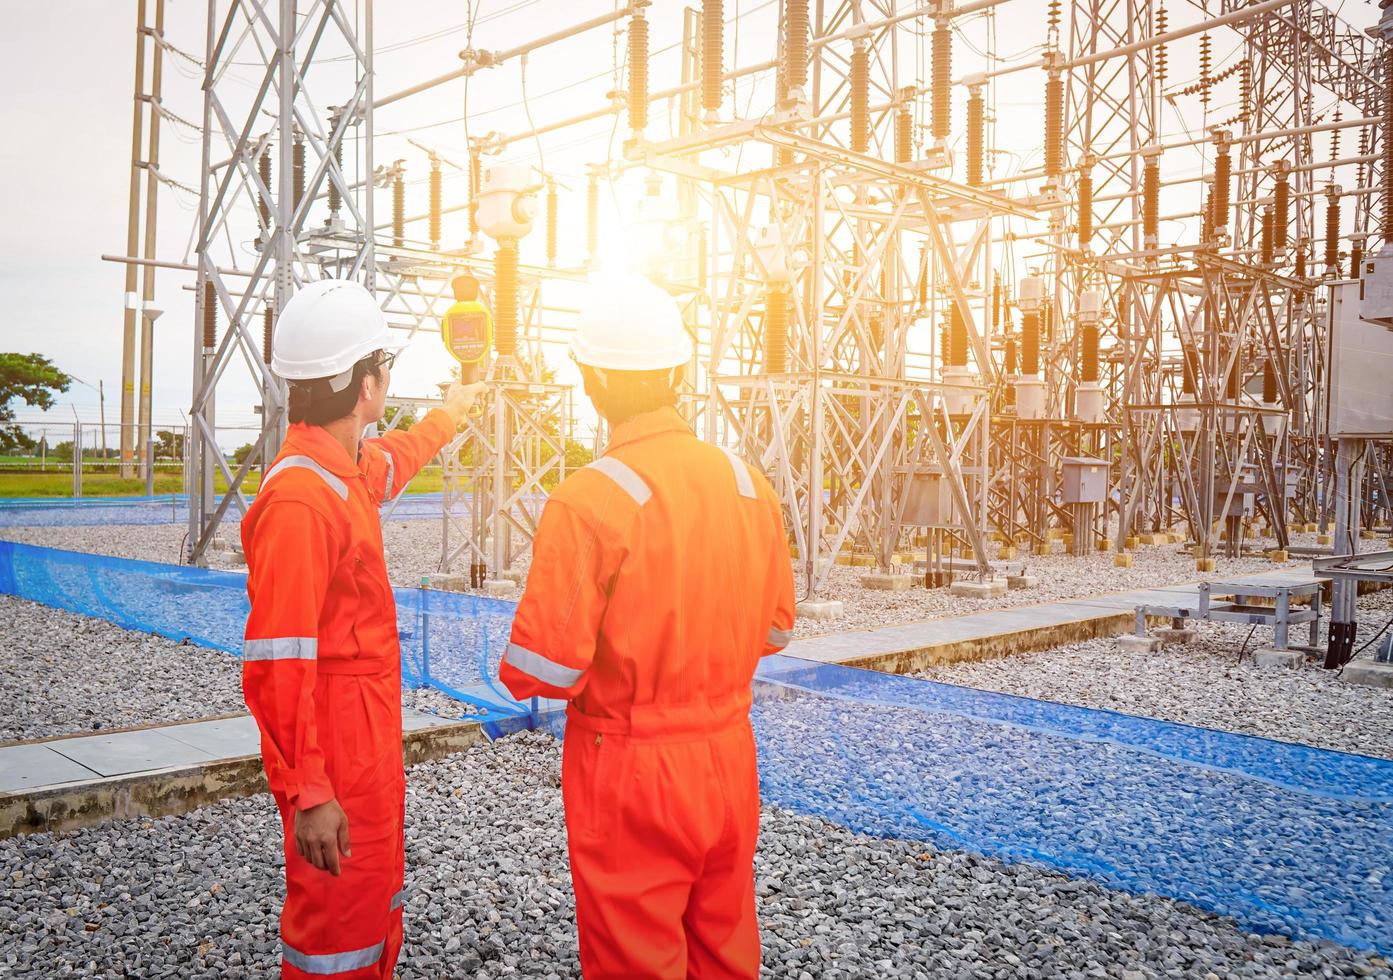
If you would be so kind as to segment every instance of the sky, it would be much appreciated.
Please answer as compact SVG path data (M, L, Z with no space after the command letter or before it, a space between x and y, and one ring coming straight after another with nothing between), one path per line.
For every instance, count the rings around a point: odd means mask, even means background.
M12 27L0 41L0 86L11 95L0 109L0 271L0 350L44 353L78 380L48 417L97 421L99 380L105 389L107 422L118 420L124 271L100 256L125 253L133 86L135 1L53 0L36 5L0 0ZM470 132L515 132L601 107L614 84L616 45L621 60L623 37L606 26L474 76L468 91ZM452 70L465 43L463 4L378 0L375 6L378 96ZM425 154L405 141L411 137L459 165L466 163L463 82L454 82L379 111L377 161L407 160L408 212L425 211ZM577 265L583 261L585 165L603 160L627 133L607 119L509 147L501 158L543 166L564 186L560 264ZM162 271L157 278L157 320L153 397L155 424L179 424L189 408L193 331L192 274ZM613 9L613 0L478 0L474 46L498 51ZM1011 0L997 16L965 19L955 58L955 76L985 64L977 53L992 32L999 55L1023 61L1038 56L1047 5L1041 0ZM1017 153L999 158L997 172L1038 164L1039 71L1004 78L994 89L998 144ZM773 58L777 3L770 0L727 0L726 65L742 65ZM676 84L683 3L660 0L650 9L653 90ZM157 253L166 261L192 261L188 251L196 201L183 191L160 187ZM401 359L392 394L419 396L451 367L437 339L422 336ZM164 104L173 112L194 122L202 118L197 68L175 55L165 55ZM198 134L166 121L160 170L183 185L198 186ZM171 44L201 60L206 4L195 0L167 0L166 35ZM255 388L244 370L230 378L218 405L228 427L254 424ZM637 174L604 198L605 241L616 245L642 186ZM770 107L771 75L767 73L736 85L724 115L758 116ZM1335 0L1329 5L1357 27L1373 24L1379 15L1373 0ZM1172 45L1172 76L1181 79L1194 63L1196 37ZM1230 64L1239 41L1230 31L1215 37L1216 68ZM462 173L447 166L446 205L463 203ZM666 134L670 116L664 105L653 106L649 138ZM1198 19L1194 6L1171 0L1173 27ZM922 68L910 41L898 51L904 75ZM446 218L447 248L464 240L463 217ZM541 262L541 229L523 243L523 259ZM1182 102L1166 125L1175 132L1193 122ZM1199 157L1190 164L1168 159L1166 176L1199 171ZM736 151L722 151L722 167L748 165ZM390 212L389 192L378 192L379 221ZM964 93L958 89L954 110L960 130ZM222 439L232 445L246 440L231 430ZM1355 136L1347 133L1345 153L1353 152Z

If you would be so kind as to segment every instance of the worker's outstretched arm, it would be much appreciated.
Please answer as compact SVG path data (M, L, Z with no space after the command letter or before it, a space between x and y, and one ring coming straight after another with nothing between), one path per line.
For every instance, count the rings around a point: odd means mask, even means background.
M336 794L325 772L325 756L318 743L314 698L319 620L330 576L338 561L341 548L327 519L312 507L296 500L270 502L261 516L249 545L248 591L251 601L243 651L243 683L245 700L261 731L264 767L271 789L285 795L294 809L304 811L333 799Z
M592 662L608 598L607 587L615 572L613 548L607 548L598 529L584 513L555 498L546 504L536 533L526 589L515 614L510 641L499 676L516 699L536 697L571 699L585 687L586 673Z
M774 545L771 549L768 573L765 587L774 597L772 619L763 655L781 652L792 639L795 617L795 588L791 562L786 548L787 537L777 499L773 499L771 522L776 530Z
M408 431L393 430L380 437L364 441L365 464L369 487L380 503L400 494L426 463L438 453L454 435L458 426L483 389L483 384L465 385L455 384L448 391L442 408L433 409ZM378 453L382 456L380 464L376 457Z

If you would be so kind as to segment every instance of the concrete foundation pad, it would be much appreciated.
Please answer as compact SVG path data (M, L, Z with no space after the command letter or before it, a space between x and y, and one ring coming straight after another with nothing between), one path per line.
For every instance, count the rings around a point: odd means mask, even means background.
M868 573L860 576L860 584L862 588L873 590L892 591L907 591L912 587L913 578L907 574Z
M1050 556L1053 552L1053 548L1050 543L1036 545L1032 550L1033 554L1037 556Z
M1196 559L1195 566L1197 572L1204 573L1211 573L1215 571L1216 565L1216 560L1211 558L1209 559Z
M1015 560L1017 553L1015 546L1004 546L999 549L998 556L998 560Z
M1281 667L1295 669L1302 667L1306 657L1301 651L1285 650L1280 650L1269 648L1260 648L1254 652L1255 663L1260 667Z
M1329 534L1317 534L1316 543L1323 546L1333 544L1333 536Z
M838 618L844 614L844 604L838 600L810 601L799 602L796 606L796 617L821 621L829 620Z
M1140 545L1140 538L1137 536L1128 536L1124 542L1124 546L1128 549L1134 549Z
M435 572L425 576L426 584L428 588L447 591L465 591L469 586L468 577L459 573Z
M1288 552L1283 549L1273 549L1266 554L1269 560L1275 563L1285 563L1288 559Z
M991 582L957 581L950 586L950 594L957 597L980 598L989 598L996 593Z
M1006 584L1008 589L1013 590L1027 589L1037 587L1039 583L1039 579L1035 576L1023 575L1008 575L1006 578Z
M1118 553L1114 555L1113 563L1115 567L1124 568L1132 567L1133 561L1133 555L1126 553Z
M1009 587L1005 577L998 577L991 580L989 584L994 595L1003 595L1008 591Z
M518 587L517 581L506 579L493 579L484 581L483 588L487 595L498 597L510 596L515 593Z
M1341 675L1341 680L1348 683L1385 688L1393 688L1393 664L1368 660L1359 660L1346 665Z
M1118 637L1118 645L1123 651L1138 653L1151 653L1159 651L1162 645L1160 639L1148 636L1138 636L1134 634L1125 634Z
M1187 644L1194 641L1196 634L1196 630L1188 628L1163 628L1156 631L1156 635L1164 645L1177 644Z

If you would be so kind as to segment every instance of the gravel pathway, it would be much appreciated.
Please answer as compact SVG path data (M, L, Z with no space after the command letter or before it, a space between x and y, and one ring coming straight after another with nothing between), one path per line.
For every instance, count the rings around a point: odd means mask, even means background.
M1386 960L1337 946L1250 935L1223 919L1170 900L1122 893L1048 872L906 842L860 837L831 824L766 807L756 872L766 976L799 978L906 977L1188 977L1393 976ZM39 978L72 976L225 977L273 970L277 947L276 911L282 895L280 845L269 797L262 795L160 820L131 820L61 836L35 835L0 842L0 974ZM408 937L399 977L574 977L579 976L559 787L559 745L547 737L524 734L412 769L408 779Z
M1192 643L1167 645L1154 655L1123 651L1115 639L1100 639L987 661L942 665L914 675L964 686L1262 736L1344 751L1393 758L1393 691L1346 683L1311 660L1302 669L1258 668L1250 651L1270 642L1270 632L1259 626L1249 639L1250 627L1218 623L1192 623L1198 634ZM1359 644L1374 636L1393 616L1393 591L1366 595L1359 600Z

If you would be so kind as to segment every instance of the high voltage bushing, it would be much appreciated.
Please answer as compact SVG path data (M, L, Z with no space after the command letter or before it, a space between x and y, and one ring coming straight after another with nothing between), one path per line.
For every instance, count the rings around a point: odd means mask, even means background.
M1156 46L1155 59L1155 65L1157 76L1158 88L1164 90L1168 74L1168 53L1166 44L1162 43ZM1168 14L1163 3L1157 11L1155 19L1155 32L1153 36L1164 36L1168 29Z
M1275 403L1278 395L1276 373L1272 362L1269 358L1264 361L1263 368L1262 391L1262 400L1267 403Z
M851 148L854 152L865 153L869 146L869 53L864 43L858 40L853 49L850 61L850 104L851 108L850 123L851 128L850 141Z
M586 236L587 262L593 262L597 253L599 209L599 186L598 175L592 172L589 176L587 185Z
M475 238L479 232L479 228L477 215L480 186L480 173L481 169L480 156L476 149L470 152L469 167L469 191L470 195L468 209L470 238Z
M392 230L394 245L399 248L404 246L405 206L405 187L402 169L398 166L394 174L392 184Z
M272 168L271 153L271 146L267 143L258 159L258 176L266 192L258 192L258 209L263 231L270 231L270 211L268 194L272 192L271 183Z
M305 151L303 139L296 133L292 148L293 206L297 211L304 196L305 188Z
M204 281L203 298L202 322L203 334L202 340L204 351L210 351L216 347L217 341L216 335L217 329L217 299L216 288L213 281Z
M950 317L950 332L949 365L953 367L966 367L968 363L969 344L967 324L960 304L955 301L952 305Z
M1064 143L1063 123L1064 101L1064 84L1059 72L1052 71L1047 78L1045 92L1045 140L1044 153L1045 173L1047 177L1059 177L1063 172Z
M985 103L982 84L970 85L967 106L967 135L966 176L968 185L978 187L984 183L985 134Z
M932 130L936 142L943 143L947 141L951 128L952 33L947 20L938 20L932 35L931 59L932 85Z
M1337 278L1340 274L1339 259L1339 235L1340 217L1339 188L1332 185L1327 192L1327 201L1325 235L1325 274Z
M328 205L331 221L337 220L341 207L341 197L338 185L330 175L327 179L328 185ZM333 156L340 178L343 174L343 151L342 138L334 145ZM330 133L338 132L340 117L334 114L330 121Z
M918 306L921 311L927 307L929 278L928 267L927 246L921 246L919 260L919 274L917 286L917 296Z
M1022 366L1022 374L1028 377L1035 377L1039 372L1040 334L1040 315L1036 312L1023 312L1021 328L1022 348L1021 352Z
M993 329L1002 323L1003 289L999 277L992 272L991 309L991 315L990 324Z
M1211 244L1215 237L1214 214L1214 193L1212 187L1206 190L1202 208L1202 217L1201 244Z
M784 373L787 369L789 303L789 295L786 289L774 285L767 291L765 301L765 372L770 373Z
M1298 243L1295 264L1295 269L1294 273L1297 278L1307 278L1307 261L1304 243Z
M703 0L702 11L702 34L701 57L702 79L702 105L708 116L713 116L720 110L722 100L723 56L723 0Z
M549 179L547 183L546 210L546 256L548 266L554 268L556 264L558 237L558 193L554 182Z
M1093 186L1090 169L1086 166L1080 169L1077 188L1078 225L1079 249L1087 249L1093 235Z
M1041 309L1040 316L1040 337L1042 341L1047 343L1053 339L1054 313L1053 304L1049 302L1045 302Z
M442 173L438 160L433 160L429 183L429 235L433 249L438 251L441 238L442 204Z
M788 92L802 91L807 81L809 25L808 0L786 0L784 13L785 57L784 79Z
M1099 379L1099 329L1096 324L1084 324L1081 329L1081 348L1080 381L1086 383L1096 383Z
M631 131L641 134L646 128L648 120L648 86L649 26L641 10L631 18L628 33L628 66L629 76L628 115Z
M1004 341L1003 364L1004 373L1008 376L1015 375L1018 366L1017 343L1014 334L1007 333ZM1008 387L1008 392L1014 392L1014 387Z
M1269 207L1263 210L1261 217L1261 261L1264 266L1271 266L1274 262L1273 229L1273 208Z
M1149 147L1143 151L1144 162L1143 171L1143 229L1144 247L1151 249L1158 247L1159 239L1159 197L1160 193L1159 148Z
M519 308L518 255L516 239L501 241L495 254L494 315L494 344L496 353L505 356L515 354L517 346Z
M895 116L895 162L902 164L911 162L913 154L912 146L913 118L911 111L907 105L902 104L897 110Z
M1286 247L1288 230L1290 198L1290 177L1285 161L1278 164L1278 171L1274 194L1273 235L1274 248L1281 249Z
M1214 175L1213 208L1211 218L1216 235L1223 235L1228 227L1228 219L1230 207L1232 160L1229 145L1226 141L1220 143L1215 160Z
M942 366L946 367L951 365L952 361L952 346L951 329L949 323L943 323L940 327L940 333L939 338L940 346L939 359Z
M263 310L263 357L265 363L270 364L272 360L273 352L274 312L272 306L268 304Z

